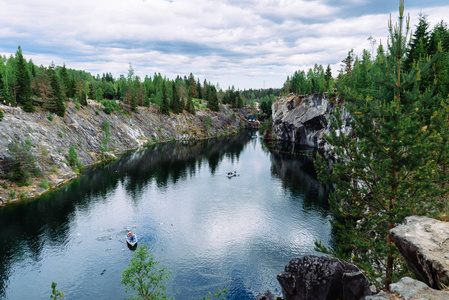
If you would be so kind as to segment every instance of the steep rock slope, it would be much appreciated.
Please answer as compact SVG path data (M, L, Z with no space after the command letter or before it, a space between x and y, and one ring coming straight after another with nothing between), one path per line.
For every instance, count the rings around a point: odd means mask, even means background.
M337 99L330 100L326 94L314 94L306 96L300 95L296 95L285 97L281 97L275 100L272 106L273 126L272 131L275 139L282 140L287 140L298 144L305 145L317 148L321 150L330 151L329 146L325 140L325 135L329 134L331 130L331 125L332 111L336 106ZM352 131L348 120L341 130L348 134ZM349 117L343 107L341 107L343 119L349 120Z
M38 168L44 176L38 178L34 178L28 187L18 187L6 180L0 179L0 203L18 198L21 194L26 197L34 197L47 189L38 184L45 178L53 187L77 176L67 162L69 147L73 146L78 156L78 161L85 166L101 161L100 154L106 153L111 156L146 144L173 140L192 139L200 139L229 134L247 126L244 110L234 111L226 106L222 106L219 112L197 110L196 115L186 114L173 115L168 116L160 114L155 107L145 108L140 107L137 113L119 113L107 114L103 112L103 106L95 101L90 101L88 106L77 109L73 102L66 102L66 113L64 118L53 115L49 119L49 112L39 109L33 113L26 113L22 109L0 105L4 113L4 117L0 124L0 165L11 155L8 149L8 144L12 141L23 143L28 139L33 145L32 152L37 162ZM109 124L109 142L105 143L106 134L104 130L105 124ZM11 191L15 191L15 195L11 196Z

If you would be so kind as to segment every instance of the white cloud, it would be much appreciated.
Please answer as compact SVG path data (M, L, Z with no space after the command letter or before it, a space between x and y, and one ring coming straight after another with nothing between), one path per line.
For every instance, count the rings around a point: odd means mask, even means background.
M136 73L142 77L157 72L172 77L194 73L196 77L206 78L212 82L217 79L222 87L233 85L242 88L261 88L264 81L274 83L279 87L288 75L299 69L307 69L316 64L331 65L335 74L340 62L352 47L359 56L363 49L371 49L367 37L372 36L378 41L386 41L389 12L381 14L357 14L357 10L363 11L374 4L366 0L340 0L341 7L332 1L276 0L224 0L220 1L192 0L175 1L153 0L69 0L65 1L47 0L21 0L15 2L0 0L0 53L7 54L16 52L17 45L21 45L25 56L40 64L48 65L53 61L59 65L65 62L68 67L86 70L94 74L111 72L116 76L127 73L130 61ZM428 8L422 4L423 8L409 10L414 25L420 12L428 14L432 26L449 15L449 6ZM348 7L352 8L351 17L343 18L348 12ZM392 11L393 22L397 17L397 11Z

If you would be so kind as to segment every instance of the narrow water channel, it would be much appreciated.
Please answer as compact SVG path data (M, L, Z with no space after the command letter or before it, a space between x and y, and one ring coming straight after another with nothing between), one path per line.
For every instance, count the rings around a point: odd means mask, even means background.
M160 144L148 149L129 152L117 161L88 168L81 176L67 185L37 199L21 201L0 208L0 299L49 299L52 281L58 282L57 288L66 294L66 299L122 299L127 296L124 286L120 284L121 272L129 264L132 254L125 244L126 229L132 229L150 248L155 258L171 271L166 294L177 299L202 299L209 291L213 294L219 289L229 289L225 295L228 300L252 299L269 288L277 297L282 295L276 276L293 257L314 253L314 240L322 240L327 246L331 241L330 212L327 205L327 190L318 182L314 173L311 155L314 151L302 149L295 145L273 142L266 144L249 131L230 137L197 142ZM226 178L227 171L237 171L238 177Z

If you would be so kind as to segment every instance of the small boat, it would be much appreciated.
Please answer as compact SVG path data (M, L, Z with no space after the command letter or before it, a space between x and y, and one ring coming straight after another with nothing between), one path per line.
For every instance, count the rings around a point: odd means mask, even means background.
M237 173L235 172L227 172L226 176L229 178L234 177L238 176L237 175Z
M129 246L134 247L137 243L137 238L136 234L134 234L131 232L129 232L126 236L126 240Z

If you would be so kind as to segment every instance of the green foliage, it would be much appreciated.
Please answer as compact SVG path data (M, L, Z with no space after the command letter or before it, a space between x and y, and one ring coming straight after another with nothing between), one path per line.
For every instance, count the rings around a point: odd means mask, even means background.
M261 124L260 131L263 133L268 130L271 130L273 121L271 115L270 118L266 120Z
M82 106L86 106L88 105L87 100L87 96L85 90L81 90L79 97L79 101Z
M130 299L172 299L163 294L166 289L165 283L169 280L170 272L163 266L158 269L159 261L155 261L153 256L150 252L148 247L145 244L138 247L138 248L134 253L128 268L122 271L122 276L121 283L126 286L126 291L127 293L130 289L138 293L136 295L132 295Z
M64 117L65 113L65 109L63 91L62 91L60 82L58 77L55 71L55 67L53 63L52 64L47 71L49 71L50 83L52 91L52 96L48 101L46 105L47 109L61 117Z
M219 104L218 100L217 93L215 86L211 85L208 86L207 101L207 107L212 110L215 111L219 111Z
M10 192L8 194L9 199L12 199L16 197L16 192L14 190L10 190Z
M165 80L162 84L162 97L161 112L162 114L169 115L170 113L169 108L170 110L169 100L167 94Z
M103 100L103 95L104 93L102 89L100 88L98 88L95 92L95 98L98 102L99 101Z
M16 66L15 73L17 81L16 94L16 99L19 105L23 105L24 111L29 112L34 112L35 108L31 100L32 93L31 86L31 81L26 61L23 56L22 51L19 45L15 56L16 62Z
M104 107L104 110L103 110L106 114L110 114L114 112L114 111L121 112L121 110L119 104L112 100L105 100L107 99L101 101L101 102Z
M212 124L211 118L212 117L208 116L204 118L203 121L205 128L206 132L209 132L211 128Z
M207 295L202 298L204 300L209 300L213 299L214 298L224 300L226 300L226 298L222 298L222 295L226 293L229 290L225 289L221 289L223 290L217 290L217 291L212 298L212 296L211 292L208 292Z
M56 289L57 283L53 282L52 283L51 285L52 289L52 294L50 296L51 299L58 300L58 299L60 300L65 299L65 294L60 291Z
M47 178L43 178L39 184L40 187L44 189L48 189L52 186L51 185L49 181Z
M37 173L38 170L36 164L36 160L34 156L31 151L33 145L30 139L28 137L25 142L21 143L15 140L11 141L8 145L9 157L5 161L3 166L4 170L4 176L14 181L21 186L27 184L27 180L30 176L30 172Z
M103 131L104 135L101 142L101 152L103 157L106 158L106 154L110 149L111 136L110 129L110 125L108 121L105 121L103 125Z
M335 254L339 257L352 261L367 272L372 279L380 279L388 290L389 284L407 272L404 261L389 236L389 231L402 222L407 215L434 215L441 207L441 196L448 192L443 183L448 179L444 167L448 162L448 148L449 134L446 120L449 109L448 99L438 99L433 92L433 87L427 89L424 93L420 92L420 76L425 76L431 72L438 55L429 60L421 61L413 66L410 72L404 72L402 67L405 56L409 20L404 21L403 11L404 7L401 1L398 25L393 27L391 20L389 24L390 40L387 54L380 50L374 65L368 69L370 89L360 93L360 89L345 86L341 92L345 102L345 107L351 116L352 133L346 134L344 130L347 120L342 120L339 108L334 111L335 119L332 124L333 132L326 138L333 147L338 160L332 164L332 172L328 174L328 167L322 158L317 158L316 167L320 179L336 187L329 200L335 219L333 223L337 230Z
M0 110L0 120L1 122L4 116L4 114L2 110Z
M70 146L68 151L67 160L70 167L71 165L72 170L77 171L78 171L78 169L82 167L82 165L78 160L78 156L76 150L74 146Z

